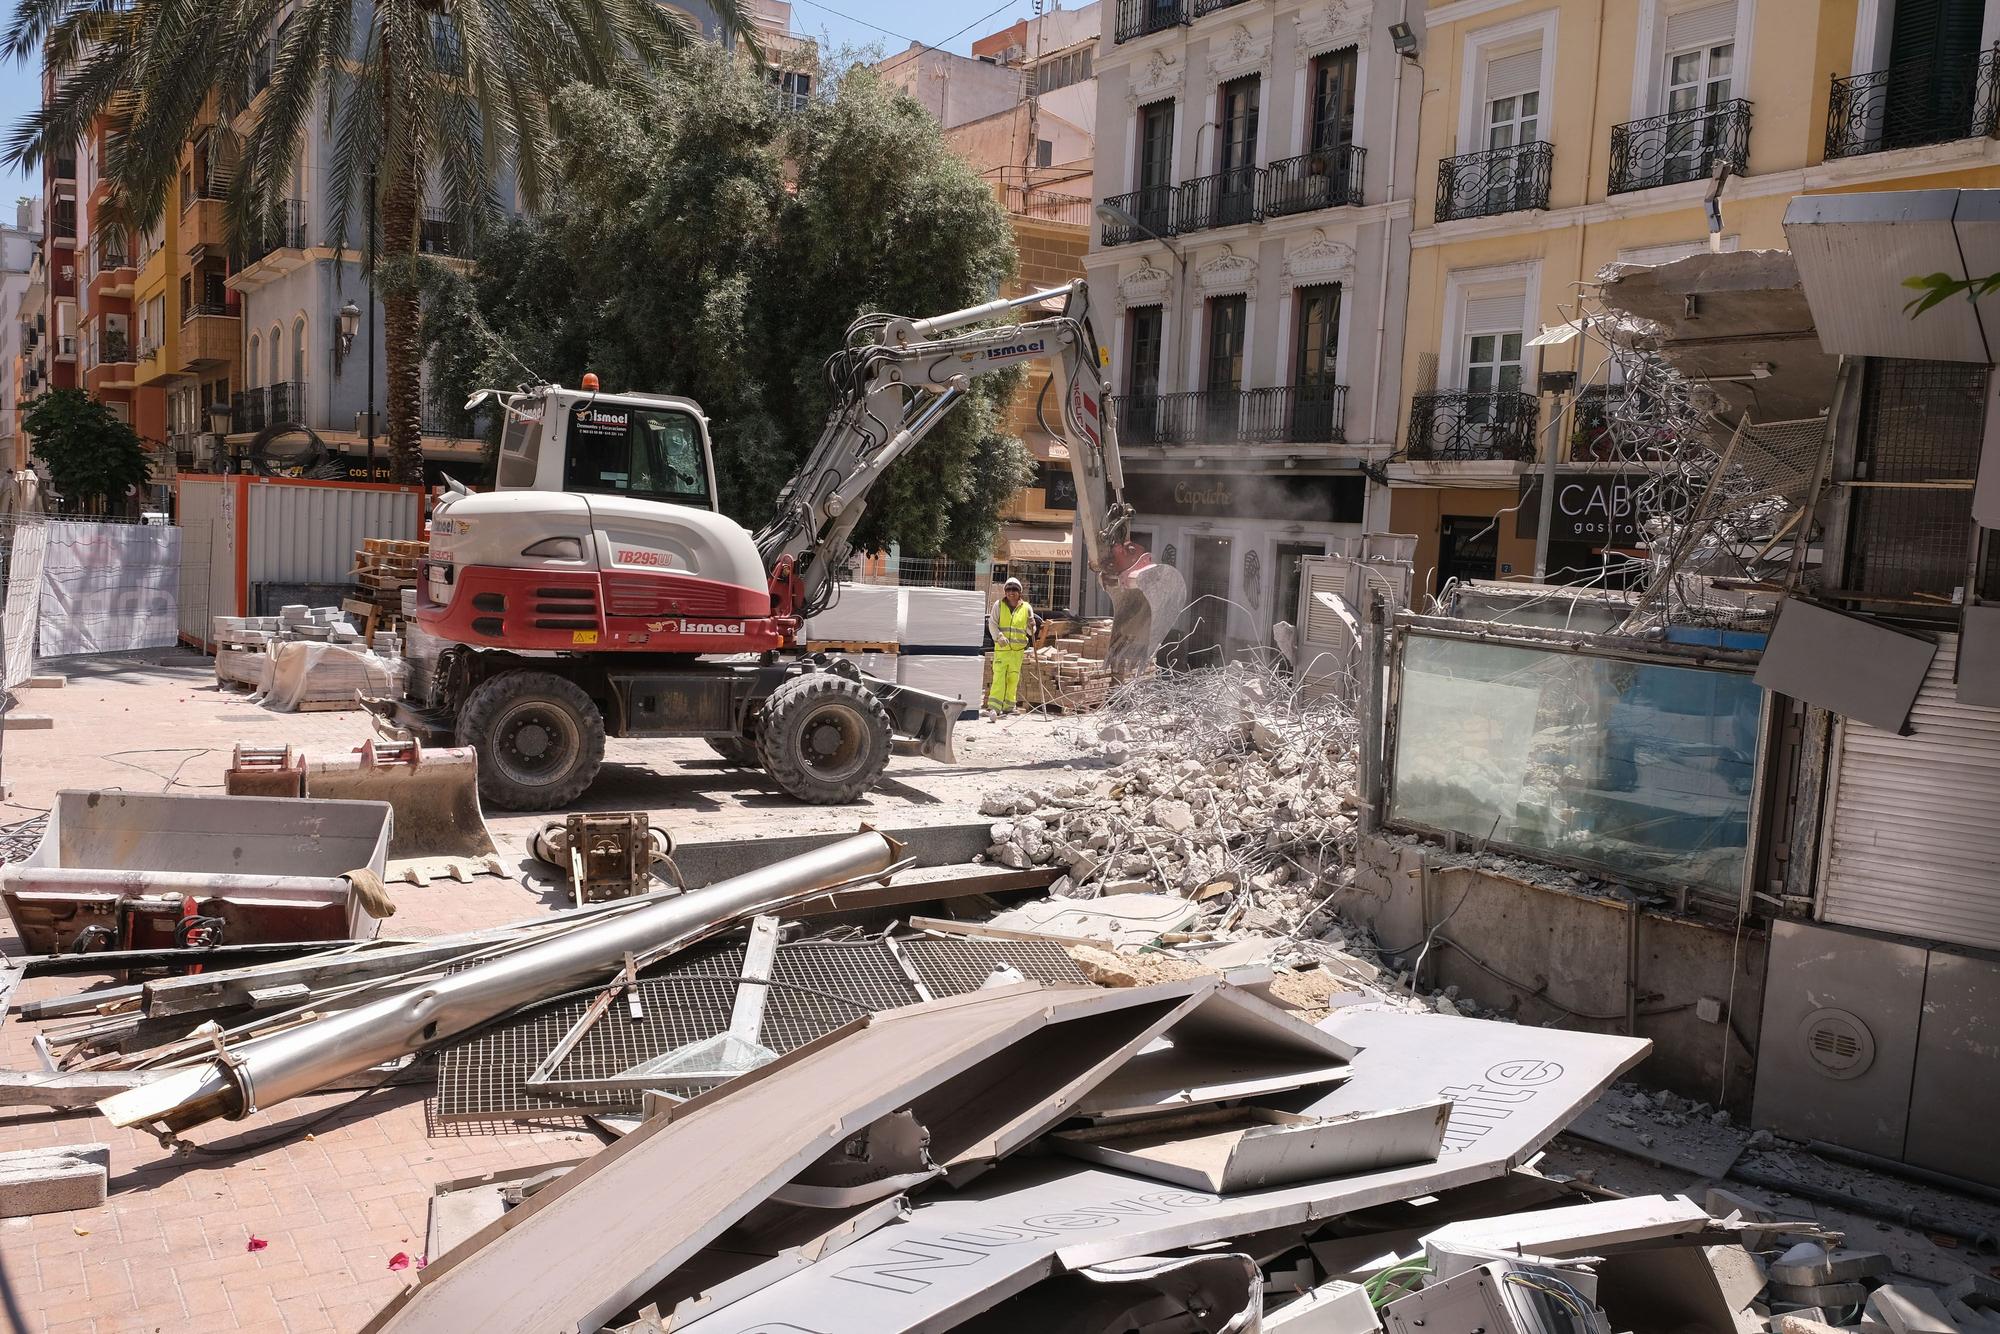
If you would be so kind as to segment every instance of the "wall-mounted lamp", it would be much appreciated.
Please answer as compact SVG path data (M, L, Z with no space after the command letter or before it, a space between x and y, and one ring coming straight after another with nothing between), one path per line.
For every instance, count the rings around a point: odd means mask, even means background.
M1394 51L1402 57L1414 60L1419 56L1419 46L1409 23L1399 23L1391 24L1388 30Z
M356 303L350 297L337 312L335 335L335 372L339 373L341 366L357 335L362 312Z

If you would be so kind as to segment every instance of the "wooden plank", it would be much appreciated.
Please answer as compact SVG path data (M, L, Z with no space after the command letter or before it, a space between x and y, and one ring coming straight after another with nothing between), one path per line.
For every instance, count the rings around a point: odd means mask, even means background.
M0 1070L0 1107L33 1106L58 1109L88 1108L104 1098L133 1089L158 1076L153 1072L123 1071L69 1071L61 1072Z

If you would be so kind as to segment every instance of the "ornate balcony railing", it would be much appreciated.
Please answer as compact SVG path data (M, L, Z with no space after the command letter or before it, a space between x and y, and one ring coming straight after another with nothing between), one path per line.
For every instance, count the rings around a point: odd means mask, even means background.
M268 427L302 422L305 404L305 386L302 382L288 381L232 394L229 432L234 433L255 433Z
M1448 391L1413 395L1407 454L1412 461L1528 460L1534 456L1538 401L1532 394L1509 391Z
M1173 234L1175 188L1171 186L1156 186L1105 199L1106 204L1130 216L1137 225L1105 221L1101 229L1101 243L1106 246L1130 243L1148 239L1148 232L1160 237Z
M1345 385L1317 385L1116 396L1113 406L1122 444L1187 445L1322 443L1344 443Z
M2000 45L1955 67L1942 67L1930 60L1906 61L1885 69L1832 79L1824 157L1828 160L1994 135L2000 127Z
M1092 218L1092 200L1088 197L1028 187L1008 182L998 189L1004 209L1011 215L1058 223L1087 226Z
M1752 103L1738 98L1712 107L1669 113L1613 127L1607 193L1614 194L1709 178L1718 162L1726 162L1738 173L1746 168Z
M1250 223L1259 220L1259 168L1246 166L1185 181L1177 189L1174 215L1176 232L1182 233Z
M1190 22L1189 0L1117 0L1114 42L1121 43Z
M1211 13L1226 9L1245 2L1245 0L1192 0L1193 17L1198 18Z
M1554 147L1543 140L1440 160L1435 215L1437 223L1548 207Z
M1266 167L1263 174L1261 212L1266 217L1275 217L1340 206L1359 206L1362 202L1362 173L1366 150L1351 143L1276 161Z

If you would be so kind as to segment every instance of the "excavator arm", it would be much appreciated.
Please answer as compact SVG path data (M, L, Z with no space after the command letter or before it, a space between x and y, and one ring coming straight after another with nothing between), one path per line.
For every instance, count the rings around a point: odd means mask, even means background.
M852 555L852 538L873 487L893 463L917 445L963 399L973 378L1022 364L1048 362L1078 495L1078 520L1090 567L1113 601L1113 638L1106 664L1123 675L1147 665L1185 604L1185 585L1174 568L1155 564L1130 538L1131 509L1123 499L1123 476L1115 426L1106 410L1101 352L1090 321L1088 286L1080 281L923 320L866 316L849 329L849 345L827 363L837 404L811 454L780 495L776 517L757 534L756 542L776 594L799 615L817 614L836 597L838 573ZM973 327L1029 306L1056 312L1017 323Z

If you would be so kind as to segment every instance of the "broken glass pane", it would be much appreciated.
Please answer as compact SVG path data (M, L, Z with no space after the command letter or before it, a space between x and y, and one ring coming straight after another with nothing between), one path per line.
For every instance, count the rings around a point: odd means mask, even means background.
M1536 648L1412 635L1406 640L1390 809L1392 821L1547 854L1552 859L1670 884L1737 892L1744 877L1763 693L1748 675L1683 666L1639 663Z

